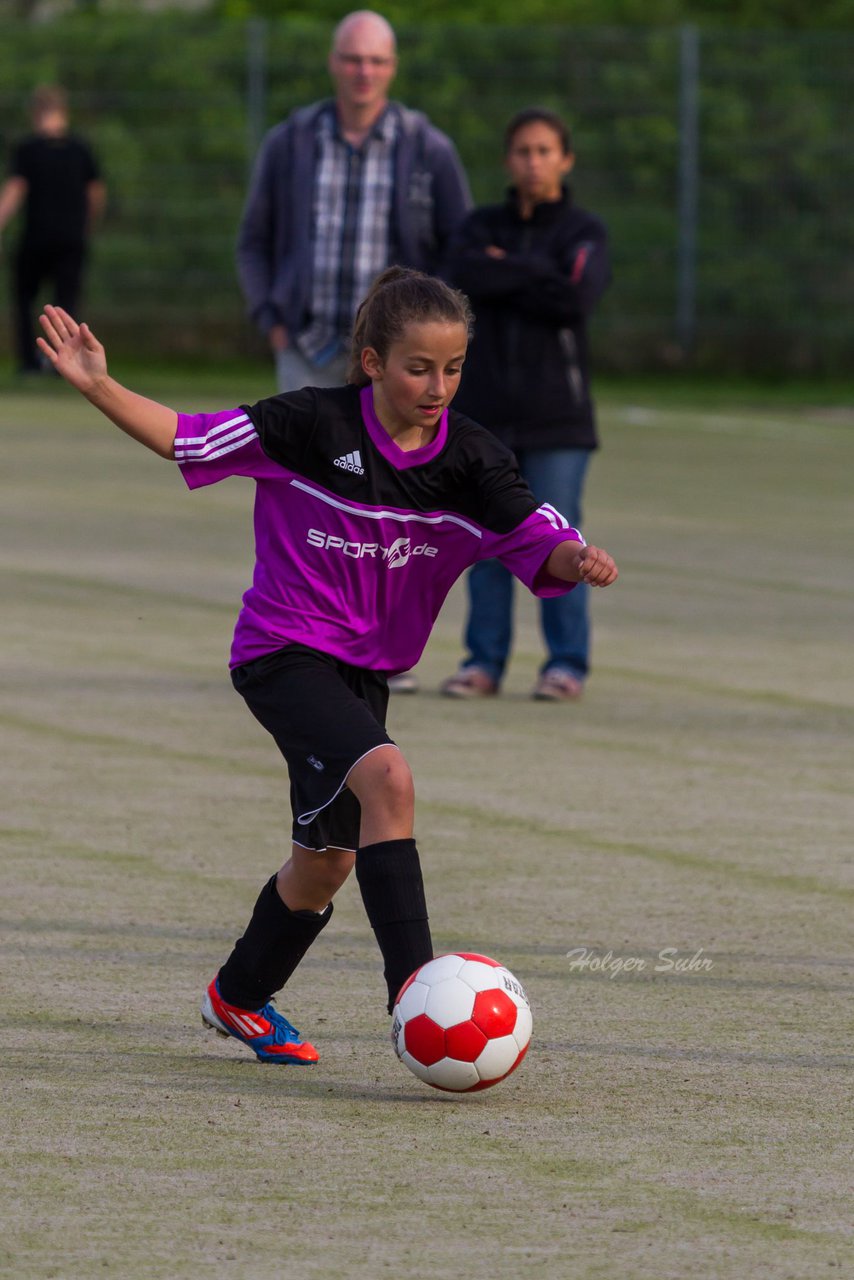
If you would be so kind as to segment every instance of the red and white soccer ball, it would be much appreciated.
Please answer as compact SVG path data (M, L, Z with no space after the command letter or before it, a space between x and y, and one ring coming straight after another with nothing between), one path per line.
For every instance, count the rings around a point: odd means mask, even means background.
M532 1017L525 991L512 973L497 961L478 954L454 953L437 957L420 967L401 988L393 1012L392 1041L399 1059L423 1081L442 1091L467 1092L489 1088L513 1072L525 1056L532 1033Z

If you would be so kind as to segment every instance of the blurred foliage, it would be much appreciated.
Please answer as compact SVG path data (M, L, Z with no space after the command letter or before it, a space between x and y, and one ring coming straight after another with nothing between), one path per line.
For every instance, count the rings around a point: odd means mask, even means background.
M526 0L522 6L518 0L468 0L463 8L454 0L422 0L418 7L419 23L461 23L478 26L501 25L579 25L651 26L693 22L709 27L752 29L854 29L854 0L818 0L808 5L799 0ZM213 11L232 18L263 16L275 19L282 18L282 0L214 0ZM292 0L287 9L288 17L304 16L333 25L357 5L348 6L337 0ZM389 0L375 6L396 28L412 24L412 6L401 0Z
M75 126L93 141L104 164L110 191L109 215L94 247L88 311L127 350L253 354L262 347L245 322L234 270L234 239L252 157L263 130L298 105L326 96L329 23L297 16L255 25L266 55L265 116L251 120L247 87L248 23L201 14L172 13L152 16L78 14L46 25L0 23L0 149L26 129L26 97L36 82L55 79L69 88ZM688 363L706 369L829 372L851 366L854 233L848 211L854 191L854 158L850 149L854 35L710 30L703 31L700 49L700 188L697 270L698 341ZM503 126L513 111L535 102L561 110L572 125L578 159L574 180L578 200L604 217L611 230L616 279L594 323L598 367L637 369L687 363L675 340L679 118L679 30L674 27L400 25L401 66L395 96L424 111L456 140L478 202L501 198L504 184L499 145Z

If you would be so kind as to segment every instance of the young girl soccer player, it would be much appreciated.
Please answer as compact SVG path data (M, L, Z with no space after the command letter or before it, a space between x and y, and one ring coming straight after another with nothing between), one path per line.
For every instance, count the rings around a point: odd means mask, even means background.
M459 381L472 319L466 298L433 277L394 267L378 278L356 317L350 385L332 389L308 388L221 413L185 415L137 395L109 377L103 348L89 329L58 308L45 307L40 348L64 377L127 434L179 465L190 489L237 474L255 479L256 570L237 622L231 656L232 681L288 762L293 822L291 857L262 889L248 926L205 993L201 1014L207 1025L244 1043L264 1062L311 1064L319 1054L270 1003L331 917L333 897L355 865L359 888L383 958L390 1007L407 976L433 955L414 825L413 780L403 755L386 733L387 675L415 665L450 586L471 563L496 555L538 596L561 594L578 581L606 587L618 574L609 554L586 544L554 507L538 506L508 451L488 431L448 409Z

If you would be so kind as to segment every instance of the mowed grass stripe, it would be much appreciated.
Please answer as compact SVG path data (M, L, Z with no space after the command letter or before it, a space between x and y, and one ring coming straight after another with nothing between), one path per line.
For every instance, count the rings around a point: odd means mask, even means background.
M175 591L116 581L108 577L82 577L60 572L30 568L6 567L0 572L15 580L21 593L20 599L27 599L37 603L42 599L54 607L62 604L62 598L57 599L57 592L75 593L75 598L68 602L79 608L87 603L85 596L92 596L97 604L105 604L105 597L116 603L126 600L174 606L176 610L199 610L211 612L224 618L235 617L237 602L229 604L190 594L184 591Z
M839 900L854 901L854 888L825 882L814 876L782 874L744 866L730 860L700 855L634 841L607 840L591 831L576 827L569 820L565 827L554 827L534 817L519 818L505 811L427 799L422 796L417 804L420 812L476 823L485 828L500 826L503 832L516 831L521 838L558 842L563 846L570 839L576 852L606 853L616 856L641 859L718 879L736 879L742 883L788 893L826 895ZM238 760L224 756L212 756L116 738L111 735L92 735L56 726L21 724L14 717L1 717L1 721L65 741L122 749L130 754L155 759L204 765L221 771L281 779L281 769Z

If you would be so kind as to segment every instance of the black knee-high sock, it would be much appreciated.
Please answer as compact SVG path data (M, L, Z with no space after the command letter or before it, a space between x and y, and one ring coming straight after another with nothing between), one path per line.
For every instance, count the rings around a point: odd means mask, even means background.
M389 996L388 1009L391 1013L399 989L414 970L433 957L421 868L415 840L410 838L380 842L358 849L356 857L356 874L364 904L384 960L384 970Z
M332 913L332 903L320 914L307 911L291 911L278 895L275 874L261 892L246 930L219 973L220 993L226 1002L245 1009L258 1010L286 983L315 939L328 922Z

